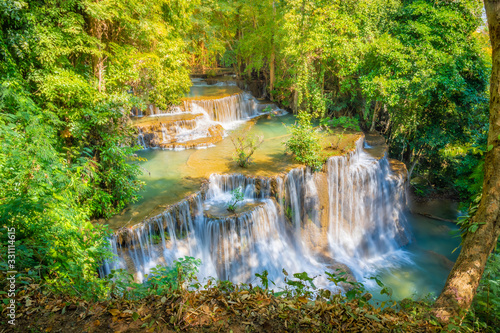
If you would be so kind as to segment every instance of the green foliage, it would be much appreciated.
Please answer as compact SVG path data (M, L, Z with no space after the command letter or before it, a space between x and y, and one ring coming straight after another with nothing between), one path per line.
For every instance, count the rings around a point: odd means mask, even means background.
M471 309L468 314L467 320L473 328L486 332L492 332L500 326L500 319L498 315L500 312L500 248L497 243L496 250L490 254L487 264Z
M247 136L243 134L235 137L231 136L231 140L235 148L236 152L234 156L234 159L240 167L247 167L251 162L251 157L254 153L257 148L262 144L264 140L264 136Z
M175 261L173 267L157 266L151 270L151 274L147 276L147 280L143 287L143 288L153 290L159 295L187 287L191 283L197 280L196 274L198 273L198 268L201 264L201 260L186 256L185 258L181 258Z
M429 188L429 184L426 182L424 178L420 177L414 177L410 180L410 184L413 189L415 194L418 196L422 197L426 197L429 193L430 192Z
M45 117L51 115L33 114L38 110L20 106L16 114L3 114L0 123L0 177L3 185L0 189L0 217L5 226L16 228L17 253L16 268L20 272L34 267L39 275L47 276L58 286L73 284L82 284L86 281L92 281L97 278L96 272L102 258L107 255L105 245L106 228L94 226L89 222L90 208L79 203L80 199L89 189L89 184L80 181L85 176L83 168L88 165L78 166L70 164L62 153L57 150L57 138L54 128L45 122ZM6 244L7 231L3 227L0 234L0 243ZM32 103L27 97L24 102Z
M289 206L287 206L285 211L285 215L288 219L289 221L293 221L294 219L294 213L291 207Z
M236 209L237 203L244 200L244 194L243 194L241 186L236 188L231 191L231 199L229 203L228 202L227 210L234 213Z
M341 116L340 117L332 118L326 117L321 119L320 121L320 125L326 127L330 127L334 128L339 127L345 130L349 130L360 131L359 120L355 118L351 117Z
M105 291L104 298L111 297L120 297L126 299L141 299L150 295L169 295L173 293L181 291L190 286L199 287L198 283L191 284L197 280L196 275L202 260L186 256L186 257L175 260L171 266L165 266L159 265L151 269L151 273L147 275L144 283L138 283L134 281L133 275L122 269L114 270L101 282Z
M58 289L76 293L91 292L101 296L104 291L101 283L97 282L97 267L109 255L106 245L107 229L89 221L101 217L108 218L136 200L143 185L137 178L140 172L134 150L135 134L128 124L128 111L134 106L143 107L146 101L164 107L177 102L190 85L182 37L175 33L179 27L184 26L192 8L165 1L108 0L96 2L84 0L66 1L7 1L0 1L0 175L0 225L15 228L18 246L16 269L21 272L32 269ZM2 229L0 243L5 244L6 234Z
M478 221L474 221L473 217L476 213L479 207L482 196L480 193L472 201L466 213L457 219L457 225L461 228L456 232L461 235L461 246L466 236L469 233L474 233L478 229L481 224L485 224L485 222ZM457 247L453 252L459 248Z
M162 241L162 239L160 235L156 234L155 234L151 236L151 241L152 239L153 244L160 244Z
M342 116L341 117L333 118L325 117L320 120L320 125L328 130L329 133L334 133L337 137L337 142L332 144L332 148L338 149L346 131L349 130L360 131L359 121L357 118ZM336 133L329 127L336 128L340 127L342 130L340 133Z
M409 169L441 188L454 188L463 199L473 195L471 177L483 158L471 150L451 155L448 152L468 146L486 148L488 85L491 63L491 50L487 33L481 31L482 3L476 0L454 1L338 0L332 1L312 0L264 1L254 2L245 0L229 1L203 0L193 17L196 27L188 35L191 40L193 63L196 67L214 67L228 63L239 76L248 79L264 79L270 99L295 112L305 111L317 117L357 116L363 129L373 128L384 134L389 141L391 156L404 161Z
M284 281L287 286L284 288L284 292L289 296L300 296L311 297L315 289L317 289L313 282L316 277L309 277L307 272L297 273L293 274L294 280L289 278L287 271L283 270L285 277Z
M268 279L268 271L266 270L265 269L262 273L262 274L255 273L255 276L261 280L261 283L265 290L267 291L269 288L269 282L271 282L274 286L274 282Z
M490 60L487 50L488 45L483 34L475 32L479 23L479 4L471 2L457 3L438 2L434 5L426 1L417 1L406 4L396 17L400 23L390 30L400 46L400 51L394 50L393 55L400 54L396 71L390 74L393 79L404 80L398 87L405 89L404 93L398 93L400 101L404 101L408 107L401 107L401 102L398 103L399 107L389 107L393 125L390 134L391 153L405 161L408 166L416 164L415 171L424 176L432 183L441 187L455 186L454 180L463 179L458 188L464 197L468 197L468 179L481 158L470 150L460 150L464 147L482 145L485 138L487 119L487 95ZM412 62L419 66L411 66Z
M298 121L299 122L287 128L291 135L291 136L285 143L287 152L294 154L296 160L307 165L316 171L321 169L325 161L325 158L322 154L321 138L320 134L312 125L311 121L312 115L305 112L300 112L297 117Z

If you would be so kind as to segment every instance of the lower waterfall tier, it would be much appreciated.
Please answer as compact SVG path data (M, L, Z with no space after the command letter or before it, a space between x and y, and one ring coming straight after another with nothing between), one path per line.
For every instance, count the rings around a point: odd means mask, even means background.
M101 274L108 274L111 269L123 268L135 273L135 279L141 282L155 265L168 265L180 257L189 256L202 259L199 278L211 277L241 283L248 283L255 280L255 274L267 270L270 279L279 285L282 281L284 269L290 273L306 272L310 275L324 275L324 271L337 267L348 267L350 272L358 279L377 270L377 266L406 259L400 248L411 241L411 236L406 224L404 212L406 172L392 172L391 164L387 158L376 159L364 151L362 139L357 142L357 149L348 155L331 157L327 162L323 172L313 173L306 167L296 168L287 173L273 177L249 177L237 174L229 175L213 174L199 192L168 208L164 212L133 227L120 229L110 240L110 247L117 257L104 263ZM234 213L227 212L227 205L232 199L231 191L239 187L244 195L244 200L238 203ZM318 286L328 286L328 281L320 276L316 281Z

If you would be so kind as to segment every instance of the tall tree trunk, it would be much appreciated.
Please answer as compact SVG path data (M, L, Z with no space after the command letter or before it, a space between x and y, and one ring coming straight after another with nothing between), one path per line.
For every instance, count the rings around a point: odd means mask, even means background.
M273 101L273 94L275 79L275 49L274 32L271 37L271 45L270 66L270 86L269 90L270 94L270 100ZM275 4L273 0L272 4L273 10L273 22L275 22L276 18L276 13Z
M380 104L377 100L375 103L374 110L371 127L370 128L370 132L376 131L375 130L375 125L378 118L379 111L380 109Z
M99 44L97 46L99 52L92 54L92 65L93 75L97 78L98 82L98 91L101 92L105 91L104 73L105 67L105 61L106 59L103 55L102 45L101 45L105 29L106 28L105 23L97 18L91 17L90 20L90 34L98 40L99 40Z
M298 110L298 90L295 88L293 92L293 97L292 106L293 114L297 114Z
M271 55L270 58L270 85L269 89L270 95L270 100L273 101L273 94L275 78L275 50L274 41L272 41Z
M473 219L474 223L481 223L476 232L466 234L460 254L446 282L444 289L434 305L434 314L443 322L448 322L450 317L463 315L470 306L475 295L489 255L492 251L500 234L500 167L500 147L499 143L500 125L500 12L500 0L485 0L485 5L493 54L492 55L492 74L490 84L490 119L488 139L488 146L493 148L486 155L484 168L485 173L483 185L482 199L477 212Z

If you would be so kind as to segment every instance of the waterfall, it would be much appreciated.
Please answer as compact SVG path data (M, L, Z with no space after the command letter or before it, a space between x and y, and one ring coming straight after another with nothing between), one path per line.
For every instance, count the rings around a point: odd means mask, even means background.
M393 174L390 169L389 162L385 157L379 160L372 158L362 149L360 141L356 150L349 156L338 156L330 158L327 162L329 208L329 217L328 234L330 251L337 260L348 265L360 275L369 268L370 264L386 255L394 252L411 239L411 234L406 226L405 217L403 213L405 204L404 195L404 179Z
M132 228L119 230L110 240L110 248L116 255L115 259L106 261L100 272L105 276L113 267L124 268L133 271L137 280L142 281L152 268L159 264L168 265L178 258L188 255L201 259L200 278L213 277L240 283L256 282L253 274L268 270L270 279L278 284L282 282L282 268L291 273L307 271L310 275L324 275L324 271L339 263L347 265L356 278L361 279L367 272L371 274L385 265L396 264L399 259L404 258L401 247L410 241L411 236L406 225L404 213L405 201L405 175L392 172L388 158L376 159L363 150L363 138L357 142L357 149L347 156L329 157L323 172L314 172L305 167L293 169L287 173L272 178L260 177L248 177L240 174L224 175L213 174L199 192L168 208L162 213ZM245 199L237 205L236 213L228 212L226 208L231 199L231 191L241 187ZM319 277L318 285L328 286L328 280Z
M147 146L144 139L144 134L142 128L138 127L138 138L137 145L144 147L142 148L147 148Z
M254 117L259 115L255 98L250 93L242 92L244 93L239 93L229 96L217 99L195 100L188 100L184 101L184 106L186 110L192 109L194 104L204 109L208 114L211 120L223 123L228 123L240 120Z
M250 93L242 92L225 97L215 99L197 100L189 99L184 101L182 107L173 107L165 111L159 109L152 105L148 106L149 117L143 118L136 127L140 127L139 144L145 147L157 147L168 149L206 147L223 138L224 130L231 129L240 124L242 120L246 120L265 113L264 110L267 105L278 115L283 115L283 110L278 109L276 105L259 103Z

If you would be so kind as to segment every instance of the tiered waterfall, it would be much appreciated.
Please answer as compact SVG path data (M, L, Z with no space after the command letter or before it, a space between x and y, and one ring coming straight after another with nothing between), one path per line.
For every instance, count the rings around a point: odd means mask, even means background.
M345 156L330 157L322 172L313 173L309 168L301 167L271 178L247 177L240 175L212 175L206 185L198 192L171 206L162 213L133 227L119 230L110 240L110 247L117 257L103 264L102 274L108 274L112 268L124 268L134 272L137 280L142 281L154 266L161 264L168 265L180 257L190 256L202 259L200 278L209 277L247 283L255 280L255 274L267 270L271 280L280 283L283 269L290 273L307 272L311 275L319 275L340 265L347 265L357 280L389 263L393 264L402 258L401 248L411 240L406 224L404 212L405 202L405 173L392 172L389 160L385 157L375 159L363 149L364 139L360 139L354 151ZM226 208L231 198L231 190L241 187L245 200L239 203L235 213L228 212ZM319 285L328 283L319 277Z

